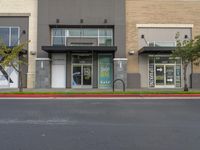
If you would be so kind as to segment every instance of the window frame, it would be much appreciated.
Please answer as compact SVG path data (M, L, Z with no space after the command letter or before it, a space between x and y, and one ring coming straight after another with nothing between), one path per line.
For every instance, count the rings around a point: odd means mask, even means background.
M11 42L12 38L12 28L17 28L18 30L18 42L15 44L19 45L20 41L20 27L18 26L0 26L0 30L2 28L9 29L9 35L8 33L9 38L9 42L8 46L10 47L15 45L11 45L12 41Z
M57 45L55 44L54 43L54 37L63 37L64 39L64 43L65 41L64 45L61 46L67 46L67 42L66 44L67 38L73 37L76 38L97 38L98 40L97 46L100 46L100 38L106 38L111 39L111 45L109 46L113 46L114 44L114 29L112 28L51 28L51 46ZM80 36L70 36L69 34L69 30L71 29L77 29L85 31L83 30L86 29L90 29L94 30L95 29L97 30L97 34L99 35L95 36L85 36L84 34ZM65 35L63 36L54 36L53 34L53 30L55 29L62 29L60 30L64 29L65 31ZM112 31L112 35L103 36L101 35L100 37L100 30L110 30Z

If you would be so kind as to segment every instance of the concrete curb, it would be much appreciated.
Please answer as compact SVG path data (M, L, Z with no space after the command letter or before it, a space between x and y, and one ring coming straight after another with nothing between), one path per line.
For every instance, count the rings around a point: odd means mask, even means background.
M77 98L79 97L88 98L86 97L91 98L102 98L117 97L115 98L123 97L127 98L136 97L153 97L157 98L162 97L168 98L166 97L188 97L186 98L195 97L199 97L200 99L200 94L0 94L0 98L32 98L46 98L50 97L63 98Z

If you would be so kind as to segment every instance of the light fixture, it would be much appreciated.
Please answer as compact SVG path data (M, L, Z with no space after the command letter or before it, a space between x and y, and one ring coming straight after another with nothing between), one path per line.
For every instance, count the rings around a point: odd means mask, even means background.
M104 19L104 24L107 24L108 22L108 20L106 19Z
M131 50L127 53L130 55L134 55L135 53L135 51L133 50Z
M24 30L23 29L22 34L26 34L26 30Z
M56 19L56 22L57 24L60 23L60 19Z
M143 40L145 38L144 34L142 34L141 37Z
M188 35L184 35L186 36L183 38L187 39L188 37Z
M34 51L30 51L31 56L32 55L36 55L36 52Z
M80 19L80 22L81 24L84 23L84 19Z

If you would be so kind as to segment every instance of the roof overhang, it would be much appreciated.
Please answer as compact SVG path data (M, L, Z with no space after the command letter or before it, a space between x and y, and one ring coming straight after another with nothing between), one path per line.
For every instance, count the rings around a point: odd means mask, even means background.
M172 53L173 49L174 51L176 47L145 47L141 48L138 52L140 54L159 54Z
M113 52L117 51L117 47L115 46L42 46L42 50L43 50L49 53L59 53L74 52L94 52L92 51L99 52Z

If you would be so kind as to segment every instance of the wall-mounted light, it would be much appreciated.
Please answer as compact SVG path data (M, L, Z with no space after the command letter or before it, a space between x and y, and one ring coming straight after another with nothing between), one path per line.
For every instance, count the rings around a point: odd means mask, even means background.
M60 23L60 19L56 19L56 22L57 24Z
M26 30L24 30L23 29L22 34L26 34Z
M143 40L145 38L144 34L142 34L141 37Z
M127 53L130 55L134 55L135 53L135 51L133 50L131 50Z
M106 19L104 19L104 24L107 24L108 22L108 20Z
M31 56L32 55L36 55L36 51L30 51Z
M80 22L81 24L84 23L84 19L80 19Z
M185 35L184 38L187 39L188 39L188 35Z

